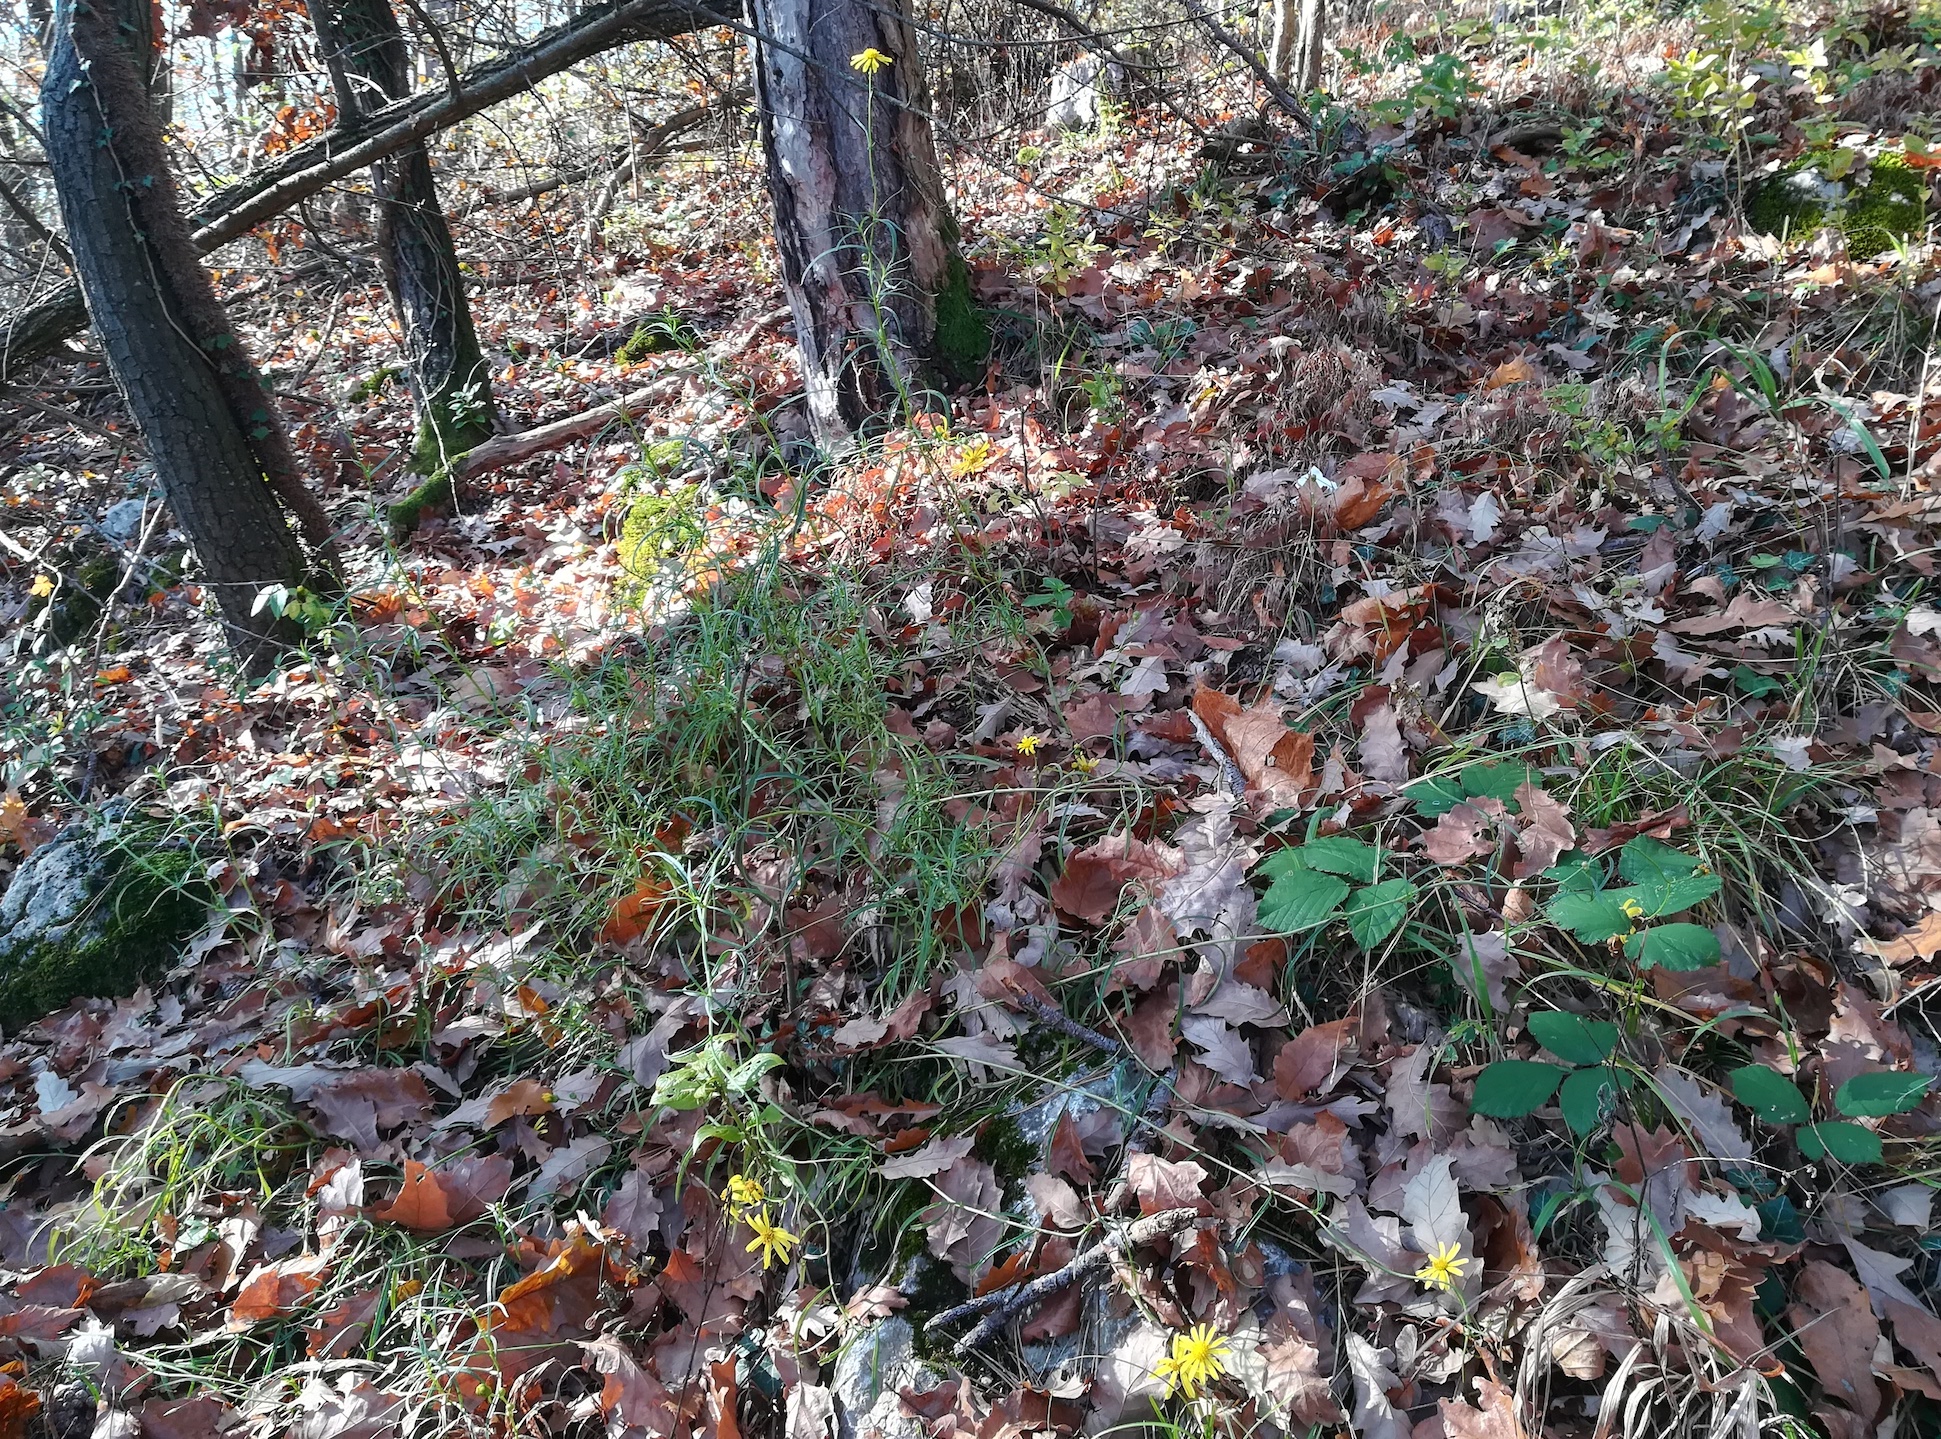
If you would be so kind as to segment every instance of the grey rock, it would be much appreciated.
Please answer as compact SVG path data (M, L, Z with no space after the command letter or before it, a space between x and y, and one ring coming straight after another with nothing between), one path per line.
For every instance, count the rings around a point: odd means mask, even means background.
M898 1391L906 1387L929 1389L942 1382L943 1375L916 1356L912 1326L900 1317L891 1317L873 1324L843 1348L836 1361L830 1385L836 1400L838 1439L924 1439L926 1431L922 1422L901 1413Z

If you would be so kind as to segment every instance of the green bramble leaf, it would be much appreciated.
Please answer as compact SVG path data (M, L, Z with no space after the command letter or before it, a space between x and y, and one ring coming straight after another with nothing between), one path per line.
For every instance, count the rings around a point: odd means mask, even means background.
M1572 933L1581 943L1596 944L1631 933L1635 921L1625 909L1617 892L1588 892L1574 891L1557 895L1551 901L1546 911L1551 921Z
M1800 1149L1808 1158L1817 1161L1830 1157L1837 1161L1852 1165L1880 1163L1884 1156L1879 1136L1861 1126L1841 1121L1827 1121L1807 1126L1798 1131L1797 1137Z
M1658 967L1674 971L1696 970L1716 965L1722 956L1718 937L1707 927L1689 923L1670 923L1643 930L1627 939L1624 947L1626 954L1647 968Z
M1872 1072L1854 1076L1840 1086L1835 1095L1834 1104L1841 1113L1851 1117L1881 1117L1910 1111L1921 1103L1931 1082L1926 1075L1892 1072Z
M1560 1066L1542 1062L1522 1060L1501 1060L1486 1066L1476 1078L1471 1104L1472 1113L1494 1118L1515 1118L1529 1115L1549 1101L1569 1071Z
M1766 1066L1754 1064L1733 1070L1728 1077L1735 1096L1759 1117L1774 1124L1797 1124L1811 1120L1811 1109L1796 1084Z
M1607 1065L1576 1069L1563 1081L1559 1095L1560 1108L1570 1129L1581 1138L1596 1132L1614 1108L1620 1088L1620 1073Z
M1314 840L1301 847L1300 852L1303 861L1308 868L1342 876L1363 884L1374 883L1379 851L1373 846L1347 835L1335 835Z
M1406 917L1408 906L1416 894L1416 887L1407 879L1392 879L1357 891L1349 899L1344 909L1344 915L1351 935L1362 949L1371 950L1400 926Z
M1572 1065L1597 1065L1608 1059L1617 1047L1619 1036L1617 1026L1607 1021L1589 1020L1577 1014L1561 1011L1542 1011L1531 1014L1528 1024L1529 1031L1545 1049Z
M1349 884L1340 878L1313 870L1297 869L1277 877L1260 902L1259 918L1270 930L1281 933L1294 933L1314 928L1326 922L1338 909L1350 890Z

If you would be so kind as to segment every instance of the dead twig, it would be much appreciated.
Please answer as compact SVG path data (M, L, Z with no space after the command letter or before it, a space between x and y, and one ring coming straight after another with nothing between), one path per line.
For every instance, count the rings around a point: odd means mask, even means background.
M959 1359L970 1354L1026 1311L1081 1280L1106 1269L1129 1250L1188 1229L1201 1217L1199 1209L1177 1208L1143 1217L1115 1230L1098 1243L1081 1252L1060 1269L1019 1286L989 1294L938 1313L924 1325L927 1332L982 1316L979 1323L952 1347Z

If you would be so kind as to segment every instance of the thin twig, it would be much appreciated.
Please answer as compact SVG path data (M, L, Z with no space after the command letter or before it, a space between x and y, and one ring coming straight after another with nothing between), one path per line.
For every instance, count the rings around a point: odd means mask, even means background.
M1225 27L1196 0L1184 0L1188 11L1218 42L1241 59L1277 104L1300 124L1311 132L1313 128L1312 118L1306 109L1271 73L1246 44Z
M934 1315L925 1325L926 1332L981 1316L980 1322L954 1345L953 1352L959 1358L965 1357L985 1343L1021 1314L1080 1280L1105 1269L1126 1252L1188 1228L1201 1217L1199 1209L1176 1208L1141 1218L1113 1231L1105 1239L1083 1251L1058 1270L1011 1289L994 1292Z
M1123 1058L1127 1051L1125 1045L1117 1039L1090 1028L1071 1018L1060 1008L1028 993L1018 993L1010 996L1019 1004L1033 1013L1038 1019L1069 1037L1090 1045L1115 1058Z

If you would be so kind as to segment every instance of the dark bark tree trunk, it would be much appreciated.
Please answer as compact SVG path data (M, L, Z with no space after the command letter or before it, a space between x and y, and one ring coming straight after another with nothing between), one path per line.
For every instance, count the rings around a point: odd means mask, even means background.
M671 38L709 23L683 0L613 0L585 9L564 24L463 73L461 90L422 93L358 124L343 123L210 195L188 218L197 249L204 254L238 238L330 184L411 143L456 124L589 57L634 41ZM50 353L89 323L79 286L71 282L0 324L0 380Z
M970 298L967 271L956 249L957 229L945 203L928 112L928 97L906 0L753 0L755 85L783 280L795 318L812 424L824 444L845 445L857 431L898 413L944 378L973 378L988 351L988 333Z
M180 212L147 83L152 54L149 0L60 0L41 97L46 150L82 289L115 380L141 432L173 513L188 535L239 651L253 662L265 662L289 633L258 600L266 586L298 586L317 572L285 517L286 505L311 529L323 518L296 465L270 398L203 272Z
M493 422L488 367L482 357L449 227L439 199L426 148L418 142L378 161L372 168L379 258L401 329L418 425L412 468L423 475L441 475L452 460L490 436ZM352 122L410 94L409 59L401 30L387 0L312 0L311 12L332 77L341 117Z

